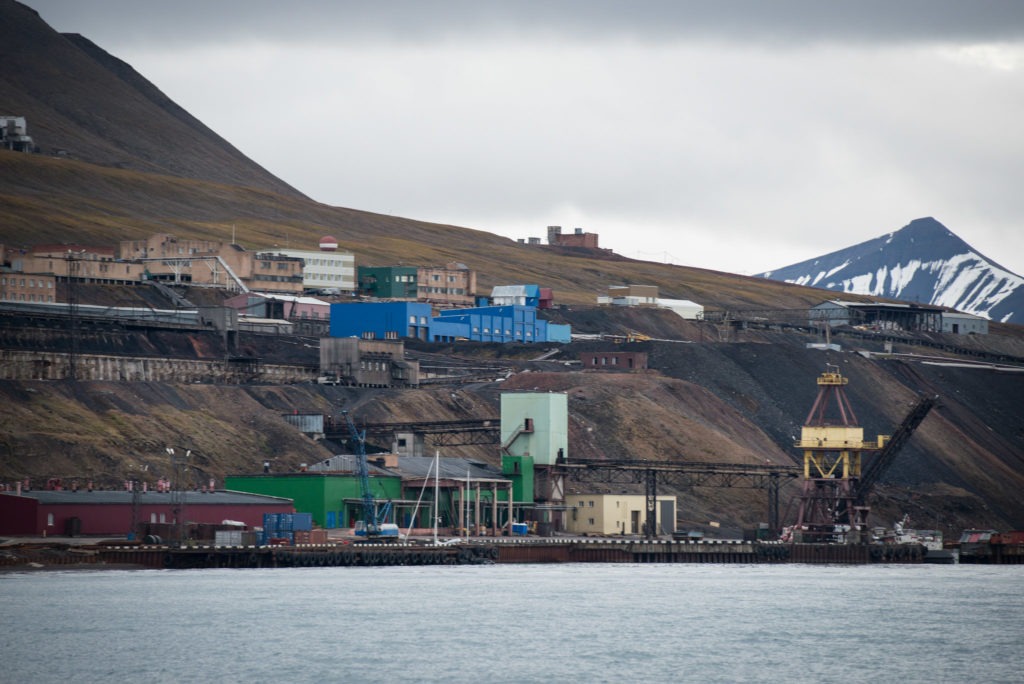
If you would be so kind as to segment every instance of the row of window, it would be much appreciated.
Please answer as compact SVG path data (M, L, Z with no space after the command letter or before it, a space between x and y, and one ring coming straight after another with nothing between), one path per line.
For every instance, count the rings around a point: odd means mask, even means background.
M33 294L27 295L23 293L19 294L9 294L5 293L2 298L7 301L13 301L46 302L53 303L54 299L53 295L39 295Z
M9 285L14 286L25 287L27 279L28 287L35 288L37 285L36 279L32 278L20 278L11 277ZM48 280L38 279L38 288L42 288L45 286L48 290L53 288L53 280ZM8 277L0 277L0 286L8 285Z
M304 258L305 264L308 266L324 266L332 268L344 268L346 264L352 264L354 260L350 258L346 260L342 259L310 258Z
M346 278L341 274L319 273L312 273L304 271L303 276L306 281L352 281L352 277Z
M495 328L492 334L498 335L502 335L502 329ZM481 329L477 326L473 326L473 334L479 334ZM491 334L492 332L490 328L486 327L483 330L483 334ZM512 332L508 329L504 329L504 336L511 336ZM525 337L529 338L532 337L532 331L528 330L525 333ZM517 335L522 333L517 333Z
M420 287L419 289L421 293L431 293L446 294L465 295L465 288L453 288L431 287Z

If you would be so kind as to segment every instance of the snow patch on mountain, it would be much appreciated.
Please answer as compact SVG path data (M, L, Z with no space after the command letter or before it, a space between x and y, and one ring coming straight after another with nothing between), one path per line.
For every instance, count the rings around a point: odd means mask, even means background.
M1018 310L1024 315L1024 278L1007 270L973 250L969 245L932 218L916 219L900 230L836 252L762 274L762 277L847 293L899 299L953 308L1003 322L1010 322Z

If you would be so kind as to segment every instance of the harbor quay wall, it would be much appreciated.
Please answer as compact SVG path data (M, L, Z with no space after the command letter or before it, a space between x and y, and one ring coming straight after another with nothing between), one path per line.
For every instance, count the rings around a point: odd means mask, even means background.
M525 540L501 539L438 546L409 543L373 544L314 544L294 546L249 546L108 544L86 547L55 544L32 544L6 548L0 559L0 567L58 567L72 565L184 569L201 568L256 568L338 566L441 565L496 563L526 564L579 562L586 563L699 563L732 564L788 563L843 564L892 563L915 564L924 562L924 547L906 545L883 547L883 554L871 553L877 547L815 544L784 544L773 542L705 541L700 542L614 540Z
M86 354L74 355L75 379L123 382L202 382L233 384L252 382L295 383L315 381L319 371L312 367L228 361L224 359L207 360ZM72 354L59 352L0 350L0 380L62 380L70 377Z

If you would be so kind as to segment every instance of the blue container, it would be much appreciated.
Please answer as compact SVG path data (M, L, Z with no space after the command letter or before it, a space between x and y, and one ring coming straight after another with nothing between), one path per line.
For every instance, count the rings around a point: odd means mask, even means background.
M274 513L265 513L263 516L263 527L265 531L276 531L279 527L280 524L279 519L280 514Z
M512 523L512 535L528 535L528 523Z
M293 513L292 530L295 531L309 531L313 529L312 513Z

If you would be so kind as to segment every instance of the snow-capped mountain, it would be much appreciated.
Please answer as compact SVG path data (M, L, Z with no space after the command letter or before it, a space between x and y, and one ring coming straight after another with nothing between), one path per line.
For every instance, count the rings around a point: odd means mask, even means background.
M1007 270L979 253L932 217L915 220L898 231L813 259L764 273L760 277L814 287L943 306L986 317L994 321L1019 323L1024 320L1024 278Z

